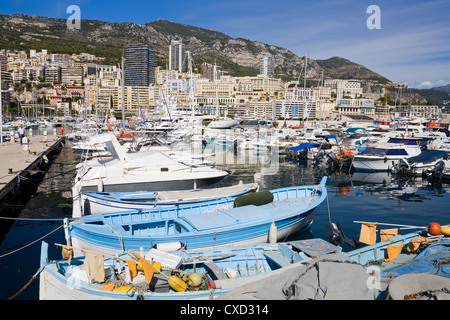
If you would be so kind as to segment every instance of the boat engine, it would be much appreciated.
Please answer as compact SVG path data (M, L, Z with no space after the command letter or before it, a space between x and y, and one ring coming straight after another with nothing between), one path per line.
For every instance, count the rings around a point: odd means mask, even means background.
M358 248L360 247L360 243L356 240L347 238L342 230L342 229L339 222L336 223L338 224L332 223L331 222L326 225L325 224L324 230L327 236L328 236L329 242L335 245L339 245L341 243L345 243L349 245L354 248Z
M439 181L443 178L443 174L445 169L445 165L444 161L440 160L442 161L438 161L434 167L425 171L425 176L426 174L427 178L434 180Z
M407 160L406 159L402 159L396 163L391 169L391 172L394 174L398 174L402 176L405 176L409 174L411 169L411 168Z
M339 162L336 156L333 152L326 152L326 151L322 149L315 155L314 160L314 165L320 168L323 168L334 169L335 167L338 163Z

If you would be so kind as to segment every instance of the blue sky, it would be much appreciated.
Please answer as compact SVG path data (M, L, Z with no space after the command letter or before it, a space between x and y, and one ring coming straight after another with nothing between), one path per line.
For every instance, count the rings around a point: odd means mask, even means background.
M282 47L290 50L302 58L305 54L314 59L325 59L335 56L340 56L363 65L395 82L406 80L410 87L423 88L444 85L450 83L450 1L446 0L396 0L392 1L378 0L318 0L314 1L292 0L207 0L155 0L109 0L55 0L43 1L21 0L2 0L0 14L24 13L57 18L69 18L66 10L69 5L78 5L81 10L81 18L115 22L132 22L140 24L154 21L160 18L172 21L219 31L233 37L240 37ZM365 12L370 5L377 5L380 9L381 29L368 29L366 23L371 15Z

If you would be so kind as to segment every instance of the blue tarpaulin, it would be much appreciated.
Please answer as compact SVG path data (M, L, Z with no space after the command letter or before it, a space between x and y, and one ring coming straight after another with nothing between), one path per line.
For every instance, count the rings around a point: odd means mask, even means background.
M307 148L315 148L320 146L320 144L316 143L304 143L297 146L286 148L286 150L295 151L299 151L303 150Z

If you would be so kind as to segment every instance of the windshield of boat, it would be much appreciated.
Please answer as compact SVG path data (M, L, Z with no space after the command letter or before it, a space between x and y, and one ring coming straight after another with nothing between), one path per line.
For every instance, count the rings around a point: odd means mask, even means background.
M389 149L370 147L366 147L364 151L361 153L364 155L381 156L390 155L403 155L407 156L408 154L405 149L400 148L396 149Z

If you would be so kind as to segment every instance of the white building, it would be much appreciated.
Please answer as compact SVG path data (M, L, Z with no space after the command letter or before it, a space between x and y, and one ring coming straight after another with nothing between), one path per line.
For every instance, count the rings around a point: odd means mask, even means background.
M316 112L317 105L316 101L307 101L285 100L273 100L271 103L271 110L268 110L267 118L275 120L279 118L290 119L302 119L315 118L317 117Z
M337 100L344 98L357 98L362 97L363 90L361 86L361 80L347 80L333 79L331 80L325 80L324 86L330 88L331 92L335 92Z
M260 74L265 75L271 77L273 77L274 73L273 68L273 61L271 57L267 56L262 56L260 59Z

